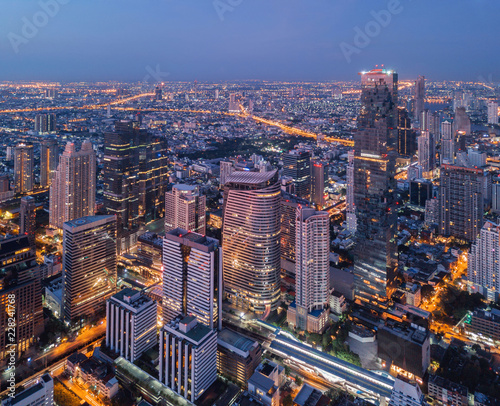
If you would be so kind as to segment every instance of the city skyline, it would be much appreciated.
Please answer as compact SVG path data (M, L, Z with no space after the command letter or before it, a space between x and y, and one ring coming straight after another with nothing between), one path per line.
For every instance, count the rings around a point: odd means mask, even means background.
M26 1L21 5L11 0L4 3L0 50L4 59L1 74L5 80L102 81L110 80L160 82L167 80L179 81L272 80L307 81L356 80L353 73L382 63L405 74L402 78L415 78L423 72L429 80L475 80L494 81L498 57L487 51L496 46L494 17L500 10L500 4L480 0L460 3L392 0L371 2L369 7L359 1L343 2L320 1L315 7L297 0L291 3L280 0L271 3L217 0L193 5L174 1L137 4L129 0L120 3L120 10L115 1L82 3L63 0ZM454 48L461 52L445 52ZM124 28L133 24L134 29Z

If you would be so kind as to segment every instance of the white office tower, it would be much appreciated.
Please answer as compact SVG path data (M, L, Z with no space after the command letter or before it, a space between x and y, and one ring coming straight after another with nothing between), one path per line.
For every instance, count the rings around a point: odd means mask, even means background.
M431 176L427 174L432 173L435 168L435 147L434 136L428 131L422 131L420 136L418 138L418 163L422 168L424 175Z
M357 226L356 213L354 199L354 150L350 150L348 153L348 163L346 171L347 190L346 191L346 211L347 229L355 234Z
M160 332L159 380L168 387L191 402L196 401L210 386L217 379L217 331L197 322L196 316L178 316L163 327Z
M493 101L488 102L487 107L488 124L498 124L499 120L498 119L498 103Z
M329 272L330 266L329 261L330 245L329 230L329 214L325 211L317 211L311 208L299 206L296 211L296 295L295 306L290 304L287 316L289 322L302 330L317 333L322 332L327 324L329 312L326 308L329 301Z
M191 231L196 233L205 234L206 228L206 197L200 194L198 186L194 186L181 184L173 185L172 191L166 192L165 203L165 233L177 228Z
M157 303L141 292L130 288L125 288L108 299L106 303L106 346L117 354L132 362L140 358L142 354L157 345Z
M50 201L49 205L50 209L49 220L50 225L62 229L64 222L70 221L81 217L94 215L95 211L96 183L96 155L89 140L83 142L80 150L76 151L74 143L68 142L64 151L59 160L59 164L51 183L50 190Z
M13 398L6 396L6 399L2 401L1 406L51 406L55 405L54 398L54 383L51 374L47 373L42 375L34 385L26 389L21 392L17 392Z
M489 300L495 301L499 298L500 284L500 241L499 236L500 230L500 226L488 220L483 226L474 244L472 244L468 257L468 280L471 284L471 292L475 293L479 292Z
M424 396L417 382L416 381L412 381L402 376L398 376L398 377L395 381L390 400L389 406L420 406L427 405L424 399Z
M455 160L455 154L456 150L455 143L455 139L453 133L453 128L452 123L448 121L444 121L441 125L441 164L453 164Z
M280 298L280 272L281 268L280 253L280 245L281 191L277 170L261 173L246 171L236 171L228 179L224 187L224 203L223 236L222 245L224 253L223 260L224 286L226 294L230 302L260 314L264 314L277 309Z
M222 252L218 240L181 229L176 229L167 232L163 240L163 322L167 323L180 314L195 316L200 323L214 329L220 329L222 320L221 315L222 291Z

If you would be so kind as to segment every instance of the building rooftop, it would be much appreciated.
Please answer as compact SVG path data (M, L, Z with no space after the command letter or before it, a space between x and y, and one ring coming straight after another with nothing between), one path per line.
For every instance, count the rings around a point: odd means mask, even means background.
M29 239L27 235L23 235L21 236L17 236L0 240L0 256L5 255L11 254L14 252L30 247Z
M249 351L259 343L250 339L240 334L226 328L218 333L218 341L222 341L228 345L234 347L239 350L245 352Z
M260 172L240 171L234 172L228 176L226 183L231 183L246 184L251 185L260 184L268 181L272 179L276 174L277 170L273 170L268 172Z
M93 216L87 216L65 222L63 226L64 228L72 231L77 229L83 226L94 225L95 223L102 222L103 224L115 219L115 215L97 215Z
M261 390L265 393L271 392L274 387L274 381L260 372L255 372L250 378L248 382L248 383L253 385Z

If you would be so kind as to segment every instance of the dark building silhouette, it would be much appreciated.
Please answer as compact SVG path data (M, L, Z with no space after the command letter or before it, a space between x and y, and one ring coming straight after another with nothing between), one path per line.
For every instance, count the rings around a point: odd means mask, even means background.
M309 199L311 192L311 152L304 150L293 150L283 156L283 176L293 177L295 189L295 193L299 198Z
M416 134L415 130L411 128L411 119L409 116L408 111L404 108L400 107L398 110L398 153L402 156L407 157L411 157L416 153L417 149Z
M358 120L358 130L354 137L355 144L354 165L354 197L357 221L356 245L354 255L355 298L366 305L376 307L382 306L394 290L397 261L396 255L397 251L395 235L397 222L394 189L395 191L395 161L397 154L397 100L398 78L397 73L383 69L376 69L361 73L362 88L361 99L361 110Z

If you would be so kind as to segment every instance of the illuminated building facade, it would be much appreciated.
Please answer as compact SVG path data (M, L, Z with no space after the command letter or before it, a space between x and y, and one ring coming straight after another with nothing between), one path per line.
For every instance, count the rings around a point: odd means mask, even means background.
M421 116L421 112L422 113L424 109L425 93L425 76L421 76L419 75L415 83L415 89L414 93L415 99L415 112L414 117L418 120L420 120Z
M294 181L294 190L296 195L301 198L310 199L311 191L311 155L310 151L304 150L293 150L283 156L283 176L291 177Z
M68 321L77 321L94 315L104 309L106 300L116 292L116 216L88 216L63 223L63 310L64 318Z
M346 218L347 228L350 232L355 233L357 228L356 211L355 207L354 192L354 150L349 150L348 155L348 162L346 170L346 179L347 183L346 192Z
M220 329L222 321L221 315L222 307L222 251L218 240L178 228L166 233L163 242L163 320L166 324L180 314L195 316L199 322L213 329Z
M409 116L408 112L405 108L399 107L398 110L398 152L401 156L408 157L412 157L415 153L417 149L416 140L416 134L415 130L411 126L411 120Z
M34 188L34 162L33 145L29 144L21 143L14 148L14 180L15 192L18 193L23 194L32 192Z
M417 138L418 146L418 165L422 167L423 173L430 177L435 168L435 142L433 134L428 131L422 131L420 136Z
M181 184L173 185L172 191L165 193L165 232L180 228L201 234L206 234L206 197L200 194L198 186L194 186Z
M40 157L40 185L44 188L50 186L53 177L57 168L58 152L58 146L56 140L50 139L52 140L45 140L41 142Z
M224 211L222 245L224 253L223 260L223 267L225 291L229 300L233 303L256 312L261 313L274 310L278 307L280 295L280 212L281 192L277 170L261 173L253 172L236 172L229 176L224 188Z
M488 124L498 124L499 120L498 119L498 103L493 101L488 102L487 107Z
M296 211L296 247L295 306L289 306L287 317L288 322L300 329L315 333L322 332L327 325L328 315L327 305L329 301L329 276L330 264L329 260L330 248L330 224L328 212L318 211L311 208L304 208L299 206Z
M141 357L142 354L157 345L157 305L153 300L137 290L125 288L109 298L106 303L106 346L117 354L132 362Z
M365 304L377 307L384 303L394 290L397 262L396 230L397 220L395 201L395 158L397 154L397 99L398 77L396 72L381 69L377 69L361 73L362 90L361 97L361 110L358 120L358 130L355 134L354 177L354 201L356 208L357 226L354 268L355 298Z
M87 140L82 143L81 149L77 152L74 143L68 142L63 153L60 157L58 166L52 181L50 188L50 209L49 222L51 226L62 229L64 222L86 216L92 216L95 212L96 182L96 155L94 150L90 141Z
M471 242L475 240L479 233L483 224L484 198L484 182L485 178L483 169L472 168L450 165L442 165L440 173L440 213L439 230L441 235L448 236L453 236L459 239Z
M32 245L35 245L36 216L36 204L35 199L31 196L26 196L21 199L19 217L20 215L20 223L19 234L23 235L27 235Z
M123 252L136 245L140 227L163 216L164 211L165 193L168 182L167 153L164 143L160 140L139 127L139 122L127 120L115 121L115 132L105 133L104 140L104 166L103 170L104 186L104 205L107 214L117 215L117 244L119 253Z
M18 356L36 343L39 336L44 330L43 312L39 266L36 261L35 247L26 235L19 235L11 238L0 240L0 328L2 332L0 336L0 359L7 360L10 355L11 346L8 337L9 318L14 316L16 320L15 331L16 346L15 351Z
M314 159L311 163L311 202L318 206L319 208L323 208L325 205L325 184L328 180L328 167L326 163Z
M197 400L212 384L217 378L217 332L197 321L195 316L179 316L163 326L160 332L159 379L162 383L191 402Z
M475 293L478 292L482 294L489 300L495 301L498 299L500 291L500 226L490 221L486 221L479 233L474 244L472 244L468 257L467 266L467 279L472 285L471 291Z
M53 112L48 114L39 114L35 116L35 124L34 131L40 135L52 133L56 133L56 116Z

